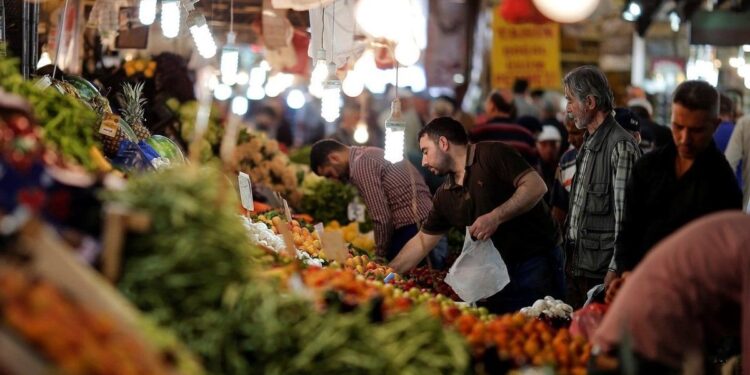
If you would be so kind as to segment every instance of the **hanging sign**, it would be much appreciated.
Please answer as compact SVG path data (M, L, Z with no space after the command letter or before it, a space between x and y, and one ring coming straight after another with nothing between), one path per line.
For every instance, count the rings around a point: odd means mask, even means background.
M528 80L531 88L538 88L559 89L561 85L560 26L556 23L532 24L528 23L512 24L503 19L496 12L493 16L493 36L491 72L493 88L511 88L516 78L522 78Z

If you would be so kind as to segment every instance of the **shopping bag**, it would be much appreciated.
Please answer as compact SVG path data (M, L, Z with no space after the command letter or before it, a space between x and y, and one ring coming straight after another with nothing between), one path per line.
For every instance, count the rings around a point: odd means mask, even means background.
M461 255L456 260L446 276L445 281L463 301L472 303L478 300L492 296L502 290L510 281L507 267L491 240L474 241L471 237L467 226L464 245Z

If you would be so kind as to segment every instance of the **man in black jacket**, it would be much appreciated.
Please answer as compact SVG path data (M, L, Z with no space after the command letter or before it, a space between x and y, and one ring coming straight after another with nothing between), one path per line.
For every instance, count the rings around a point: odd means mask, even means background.
M742 196L730 167L724 156L717 148L712 137L719 122L719 97L717 91L704 81L685 81L674 92L672 108L672 135L675 142L642 157L635 165L626 188L624 220L617 242L616 261L619 272L628 271L635 267L656 243L692 220L716 211L741 208Z

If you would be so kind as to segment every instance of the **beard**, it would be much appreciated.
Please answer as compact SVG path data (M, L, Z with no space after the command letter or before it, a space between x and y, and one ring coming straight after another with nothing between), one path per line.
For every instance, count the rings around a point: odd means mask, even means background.
M591 111L593 112L587 113L588 112L583 112L577 115L570 112L567 117L573 120L576 128L582 130L586 130L588 125L593 119L595 112Z
M438 176L444 176L450 173L451 158L447 154L440 154L440 155L434 165L428 165L427 168L434 174Z

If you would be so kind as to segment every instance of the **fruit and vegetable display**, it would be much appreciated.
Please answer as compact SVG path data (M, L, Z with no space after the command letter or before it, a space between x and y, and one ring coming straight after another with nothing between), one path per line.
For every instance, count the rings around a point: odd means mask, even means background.
M205 162L214 159L224 133L223 121L220 110L217 105L212 105L210 111L207 128L204 135L199 144L200 149L200 161ZM176 98L171 98L166 102L167 106L176 116L180 124L180 136L185 144L190 144L193 140L195 133L195 125L200 104L194 100L181 103Z
M42 135L46 145L62 154L64 158L89 170L93 170L97 167L92 159L91 150L99 147L95 134L98 122L97 114L87 104L72 97L64 95L54 89L49 88L43 89L36 86L33 82L24 80L19 72L17 59L0 59L0 86L3 90L20 96L26 99L32 108L34 117L44 130Z
M305 173L290 163L289 159L280 149L277 141L269 138L263 133L250 132L243 129L239 134L237 146L235 150L235 164L238 170L249 175L253 184L261 185L281 194L294 207L298 207L301 197L301 193L298 188L298 174Z
M311 215L321 222L328 222L335 221L339 223L348 223L349 221L347 210L349 204L357 195L357 191L353 186L312 174L305 175L301 189L303 195L301 203L301 210Z
M102 314L78 304L71 296L22 271L0 272L0 329L8 327L64 373L188 373L243 374L431 374L504 373L528 366L559 374L583 374L590 355L590 345L568 328L573 308L549 296L518 312L501 315L461 302L444 280L447 273L424 264L398 276L385 260L373 255L374 238L364 225L349 220L347 206L358 195L354 187L317 176L292 163L275 141L243 129L239 134L234 163L224 166L186 162L180 147L167 137L137 134L173 166L133 175L118 188L98 194L106 205L148 218L148 226L125 234L117 280L113 281L119 291L143 312L144 319L132 327L147 344L143 346ZM282 213L268 207L262 213L240 210L233 167L250 175L252 183L279 193L295 208L306 214L287 221ZM107 111L103 104L94 104L100 95L83 82L74 80L61 85L77 98L59 96L48 103L79 103L97 121L96 111ZM143 124L141 87L128 86L125 90L123 121ZM205 160L214 159L223 133L221 114L213 110L205 140ZM198 103L171 103L182 123L182 136L190 142ZM45 138L60 115L47 108ZM325 244L336 231L344 243L339 252ZM312 220L324 225L325 234L316 233ZM449 242L458 244L463 233L455 232ZM0 77L0 86L15 82L14 78ZM8 68L0 60L0 73ZM70 141L58 141L71 148Z
M523 308L519 311L530 317L540 317L564 319L570 319L573 310L572 306L566 304L562 301L549 296L547 296L543 299L537 300L532 306Z
M374 235L372 232L366 233L362 233L360 229L360 224L356 222L351 222L345 226L341 226L338 221L334 220L325 225L325 232L331 232L340 231L345 242L349 243L350 245L358 250L363 251L372 256L374 254L375 246Z
M51 284L41 279L35 279L19 269L14 269L4 266L0 271L0 320L34 347L65 374L172 374L171 364L115 323L113 319L107 315L82 306Z

